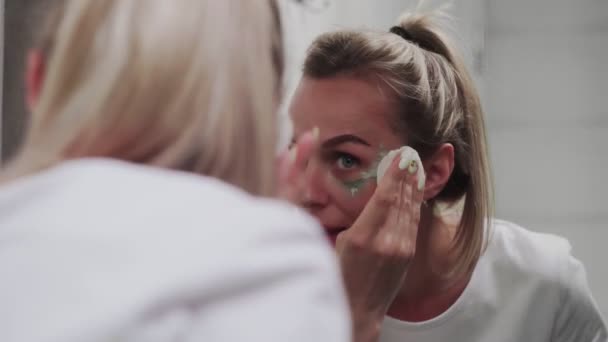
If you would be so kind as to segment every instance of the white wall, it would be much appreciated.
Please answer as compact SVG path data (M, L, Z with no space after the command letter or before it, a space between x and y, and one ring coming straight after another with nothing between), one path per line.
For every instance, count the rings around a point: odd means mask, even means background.
M287 62L287 94L291 95L301 75L300 69L308 46L320 33L341 28L368 28L387 31L396 23L400 14L406 10L416 8L417 0L309 0L310 6L302 5L297 5L291 0L281 2L285 14ZM484 43L485 8L483 0L460 0L455 2L450 13L455 15L454 30L460 43L465 46L465 57L475 72L475 76L481 82L481 67L483 63ZM286 144L290 137L290 124L286 116L286 107L281 118L283 127L282 131L282 145ZM433 8L445 1L427 1L426 7ZM288 96L286 103L290 102Z
M608 240L608 183L604 180L608 173L608 154L603 142L608 133L608 108L605 101L608 94L608 0L509 0L488 0L485 83L488 124L496 178L498 214L534 230L553 233L567 237L573 245L573 252L586 265L591 287L604 314L608 318L608 250L604 245Z

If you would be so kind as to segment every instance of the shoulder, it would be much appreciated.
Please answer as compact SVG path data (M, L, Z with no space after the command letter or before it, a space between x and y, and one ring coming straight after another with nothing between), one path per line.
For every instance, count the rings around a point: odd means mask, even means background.
M71 182L72 192L64 191L66 195L82 196L86 191L99 202L105 202L105 213L114 212L127 218L140 216L153 226L171 220L173 226L187 227L194 226L199 230L209 232L216 229L226 230L232 226L239 226L239 233L244 234L250 231L259 231L263 226L270 230L282 229L321 236L319 226L311 217L288 204L280 201L253 196L238 188L214 178L188 173L105 160L89 162Z
M251 250L256 246L286 245L286 256L301 247L310 245L327 247L320 226L313 218L290 205L276 200L259 198L215 178L103 159L95 159L67 163L24 180L8 189L4 189L0 198L0 219L7 235L12 230L20 237L25 229L47 236L59 244L69 241L78 241L80 245L94 245L89 249L91 256L100 245L112 246L115 255L124 254L126 260L136 249L138 255L149 255L149 259L188 258L195 256L197 260L243 255L242 250Z
M533 232L510 222L499 220L494 220L488 247L484 256L494 270L500 273L502 277L517 288L517 291L529 290L530 300L538 303L543 302L551 306L554 317L552 334L554 341L594 341L598 337L606 339L606 327L589 288L584 267L571 253L572 248L567 239L555 235Z
M258 310L267 311L279 319L286 309L307 307L312 317L331 314L339 318L325 317L339 323L346 329L344 300L342 296L338 266L320 227L313 218L286 203L255 197L216 179L172 171L102 160L98 161L75 162L44 173L4 191L0 199L0 223L4 243L0 260L0 293L2 327L24 327L7 332L4 328L0 334L1 340L24 340L28 338L3 338L12 333L16 336L49 333L24 328L32 322L44 322L50 317L54 318L55 326L71 336L93 324L122 327L125 320L137 325L143 318L137 315L149 312L184 312L184 307L204 307L204 314L216 307L213 317L226 313L225 321L241 314L243 322L260 316ZM113 297L112 301L100 300L101 295ZM273 330L293 328L295 323ZM46 284L41 291L39 284Z
M558 282L564 275L564 263L571 258L571 245L567 239L556 235L534 232L524 228L514 223L502 220L494 220L489 232L489 241L487 253L496 262L508 268L513 268L530 275L541 276Z

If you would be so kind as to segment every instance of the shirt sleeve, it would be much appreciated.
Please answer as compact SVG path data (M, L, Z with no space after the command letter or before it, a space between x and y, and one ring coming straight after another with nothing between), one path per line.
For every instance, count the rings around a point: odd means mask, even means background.
M561 283L562 288L561 303L560 308L557 314L553 331L552 342L608 342L608 335L605 321L601 315L599 309L593 298L587 282L585 269L581 262L574 258L572 255L568 254L565 263L564 272Z

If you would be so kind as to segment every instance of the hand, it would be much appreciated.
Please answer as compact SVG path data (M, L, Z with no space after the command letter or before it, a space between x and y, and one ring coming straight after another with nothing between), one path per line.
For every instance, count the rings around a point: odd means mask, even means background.
M319 132L316 128L305 133L286 151L281 154L278 159L279 181L278 190L279 188L279 197L294 204L299 204L300 194L304 192L305 180L304 174L309 160L318 144Z
M386 174L380 182L375 192L358 218L350 228L338 236L336 249L339 255L344 279L351 306L353 318L355 341L360 342L378 341L382 320L404 282L408 267L416 251L416 243L423 192L418 189L416 172L411 168L399 169L400 156L393 160Z

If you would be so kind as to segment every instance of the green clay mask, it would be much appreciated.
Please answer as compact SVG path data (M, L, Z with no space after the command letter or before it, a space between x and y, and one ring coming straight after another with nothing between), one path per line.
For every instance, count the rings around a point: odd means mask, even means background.
M344 187L350 194L350 195L354 197L367 183L369 180L374 179L377 177L368 173L363 173L361 178L355 180L349 181L342 181L342 183Z
M352 197L356 196L365 185L371 180L376 180L377 174L378 166L380 162L388 153L381 146L381 151L379 152L377 157L375 161L370 168L366 171L361 173L361 177L354 180L345 181L341 181L344 188Z

